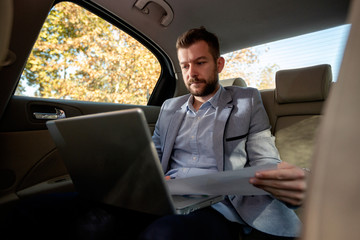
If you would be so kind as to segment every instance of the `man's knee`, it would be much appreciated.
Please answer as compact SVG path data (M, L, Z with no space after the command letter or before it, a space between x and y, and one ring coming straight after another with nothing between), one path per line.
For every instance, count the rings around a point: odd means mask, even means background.
M142 233L139 238L139 239L144 240L156 240L175 239L173 240L180 239L187 239L184 235L188 230L186 226L186 221L184 221L183 216L171 215L172 216L167 216L159 219L155 221L146 228Z

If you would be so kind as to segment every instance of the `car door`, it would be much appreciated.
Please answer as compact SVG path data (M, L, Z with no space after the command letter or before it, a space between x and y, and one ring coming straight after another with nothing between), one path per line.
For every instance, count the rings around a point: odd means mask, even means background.
M92 4L84 2L80 5L70 2L63 2L53 5L53 1L17 0L14 5L14 23L10 47L16 55L16 61L1 70L0 137L0 203L8 203L19 198L42 192L63 191L72 190L72 185L65 167L50 136L45 124L48 120L138 107L143 109L151 131L154 128L161 105L164 100L173 96L175 88L175 78L170 62L162 51L152 42L123 21L115 17L109 12Z

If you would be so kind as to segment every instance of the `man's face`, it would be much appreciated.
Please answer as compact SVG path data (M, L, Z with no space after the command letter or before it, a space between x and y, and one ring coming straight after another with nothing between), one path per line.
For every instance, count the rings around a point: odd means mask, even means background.
M178 57L182 71L184 82L187 88L192 95L201 97L212 96L218 88L219 85L218 80L218 75L222 70L224 66L224 59L220 57L215 61L213 57L210 52L208 45L205 41L200 41L193 44L187 48L182 48L178 49Z

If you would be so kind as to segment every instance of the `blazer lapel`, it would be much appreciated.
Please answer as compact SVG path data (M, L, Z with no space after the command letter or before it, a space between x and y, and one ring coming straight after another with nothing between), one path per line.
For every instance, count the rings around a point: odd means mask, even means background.
M224 88L223 88L220 96L218 101L218 105L216 111L216 120L214 128L214 143L220 143L216 145L217 151L215 151L216 157L218 170L223 172L224 168L224 134L226 126L227 121L230 115L233 108L232 99L231 93ZM186 112L186 103L184 103L179 110L176 111L173 115L166 131L166 136L164 140L164 145L162 158L162 162L161 162L164 173L168 170L169 159L170 159L175 140L182 122L185 116Z
M186 113L186 102L181 108L174 113L172 119L171 119L166 132L166 136L164 142L163 154L162 159L162 168L165 174L166 170L167 172L169 162L176 137L184 117Z
M216 110L216 120L214 128L214 137L213 142L215 143L219 143L216 147L219 151L215 151L217 163L217 166L219 171L223 171L224 169L224 135L227 121L232 111L233 107L231 94L225 89L223 89L218 102L218 106Z

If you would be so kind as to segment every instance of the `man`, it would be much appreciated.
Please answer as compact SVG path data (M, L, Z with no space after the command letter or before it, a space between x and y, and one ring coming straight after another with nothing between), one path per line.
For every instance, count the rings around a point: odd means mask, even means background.
M271 134L269 122L258 91L252 88L227 87L223 88L219 85L218 75L223 69L225 62L224 58L220 57L219 44L217 37L202 27L197 29L191 29L178 38L177 45L178 59L182 70L183 80L190 94L167 100L163 105L155 129L153 137L165 175L174 178L179 178L241 168L269 163L278 163L278 169L270 171L257 172L255 177L250 179L250 183L269 192L272 196L228 196L225 201L186 216L168 216L157 220L149 226L145 233L145 239L237 239L240 232L245 239L271 239L294 238L299 232L300 222L296 215L288 206L299 206L303 202L305 189L305 174L303 170L287 163L281 162Z

